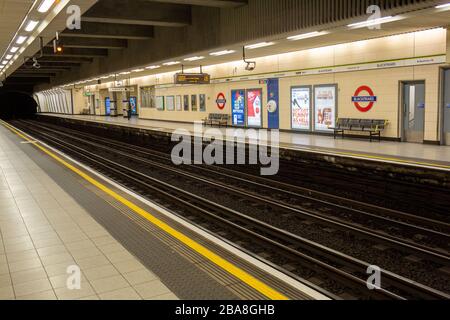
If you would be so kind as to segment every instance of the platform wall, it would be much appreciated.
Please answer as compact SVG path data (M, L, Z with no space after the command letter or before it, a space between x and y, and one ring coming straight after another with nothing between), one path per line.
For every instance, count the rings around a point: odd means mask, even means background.
M406 61L406 59L428 57L445 57L447 50L447 29L435 29L424 31L307 50L253 59L257 62L257 69L253 72L245 72L242 60L213 66L204 67L204 72L210 73L213 79L229 79L230 81L208 85L186 86L172 86L174 73L170 73L132 78L127 81L127 85L140 87L156 86L155 96L169 96L206 94L206 111L162 111L152 108L140 108L140 90L137 90L139 114L141 118L157 120L184 121L190 122L205 119L209 113L222 113L231 114L231 89L250 89L261 88L263 92L263 128L268 124L268 113L265 107L267 103L267 84L261 84L259 80L245 81L236 81L237 78L258 74L264 79L264 74L282 73L287 71L357 65L355 68L374 63L389 65L390 61ZM279 88L280 129L291 130L291 86L337 84L338 117L382 119L388 120L390 124L384 133L385 137L400 138L400 83L404 81L425 80L426 86L425 141L439 141L438 125L439 121L439 69L442 64L437 62L433 64L349 72L340 72L279 78ZM378 99L371 111L364 113L358 111L352 101L356 89L363 85L371 87ZM102 104L113 82L85 87L85 90L98 92ZM223 110L219 110L216 103L216 98L219 93L225 93L227 104ZM104 114L104 106L101 106L99 114ZM81 109L76 105L75 110Z

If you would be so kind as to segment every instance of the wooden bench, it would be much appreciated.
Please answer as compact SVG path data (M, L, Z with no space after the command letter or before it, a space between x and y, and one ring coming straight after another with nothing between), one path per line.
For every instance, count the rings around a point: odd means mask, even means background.
M205 125L209 125L208 124L211 126L216 125L221 126L228 126L231 117L227 114L220 114L212 113L207 116L209 117L204 120Z
M341 134L344 139L346 131L355 132L369 132L370 136L371 143L374 137L378 137L378 140L381 141L381 132L385 129L388 124L388 120L364 119L355 119L341 118L337 120L336 127L330 129L334 129L334 138L336 139L337 135Z

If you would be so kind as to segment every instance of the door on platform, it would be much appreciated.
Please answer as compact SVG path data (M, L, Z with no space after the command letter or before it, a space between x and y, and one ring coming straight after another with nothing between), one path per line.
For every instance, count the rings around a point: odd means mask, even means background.
M443 143L448 146L450 146L450 69L446 69L445 71L444 69L444 87L443 94L444 92L443 107L444 107L443 114Z
M403 85L403 129L402 140L406 142L423 143L424 139L425 113L425 82L405 82Z

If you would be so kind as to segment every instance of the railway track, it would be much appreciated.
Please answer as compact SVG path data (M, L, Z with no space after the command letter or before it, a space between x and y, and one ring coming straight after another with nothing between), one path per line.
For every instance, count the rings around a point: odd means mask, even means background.
M376 240L386 245L442 263L448 263L448 225L440 222L416 217L388 209L378 216L373 211L378 209L374 206L367 206L367 210L363 211L364 204L334 197L335 203L321 199L319 195L292 187L281 189L282 185L278 184L273 185L262 183L268 181L221 168L210 168L190 166L187 171L172 167L166 163L167 156L136 147L53 126L39 124L32 122L21 122L16 125L69 154L83 161L125 185L168 207L174 211L244 246L248 250L259 253L280 266L290 266L290 270L285 272L297 274L301 278L314 279L335 296L382 299L425 298L423 299L449 298L448 294L387 270L383 271L383 289L374 291L370 291L365 288L369 263L283 229L239 211L210 200L203 196L168 183L163 179L146 174L143 169L133 169L127 164L135 162L143 166L151 167L172 176L172 179L181 177L197 184L208 185L211 190L218 188L236 196L275 208L278 214L301 216L303 220L321 224L367 239ZM334 210L347 210L347 214L373 219L396 225L397 228L416 228L413 232L435 240L419 243L402 239L409 238L405 234L400 238L365 227L356 223L330 217L324 210L310 209L319 206L329 206ZM250 193L245 194L239 184L260 188L264 187L272 193L277 193L278 197L257 196ZM297 201L307 201L316 203L301 209L283 199L295 196ZM198 170L220 178L213 180L198 173ZM293 190L302 191L298 194ZM228 185L222 180L228 180Z

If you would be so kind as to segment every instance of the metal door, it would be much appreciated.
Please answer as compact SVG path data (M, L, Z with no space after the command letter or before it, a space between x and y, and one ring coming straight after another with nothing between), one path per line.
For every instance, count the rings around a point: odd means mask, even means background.
M424 139L425 111L426 106L425 103L425 82L415 82L413 83L404 83L403 90L403 141L417 143L422 143Z
M444 105L444 109L443 116L444 114L443 133L443 143L448 146L450 146L450 69L446 69L444 72L444 97L443 101Z

